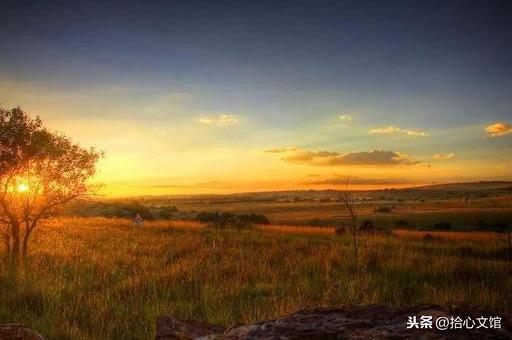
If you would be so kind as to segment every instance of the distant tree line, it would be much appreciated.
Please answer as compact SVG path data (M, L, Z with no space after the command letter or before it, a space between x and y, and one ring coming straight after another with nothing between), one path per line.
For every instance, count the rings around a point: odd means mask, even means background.
M136 203L127 204L117 205L113 206L112 209L105 211L105 217L129 218L133 218L134 216L138 214L145 220L151 220L155 219L154 215L149 208L143 205Z
M262 224L266 225L270 223L269 219L264 215L260 214L235 214L228 212L207 212L203 211L198 214L196 218L199 222L206 223L212 227L223 228L234 228L241 229L248 228L255 224Z
M84 200L74 202L65 207L64 213L69 216L76 216L85 217L100 216L110 218L132 218L138 214L145 220L153 220L157 219L164 220L168 220L176 217L180 212L178 208L174 206L165 206L157 207L144 205L136 201L108 203L103 202L85 201Z

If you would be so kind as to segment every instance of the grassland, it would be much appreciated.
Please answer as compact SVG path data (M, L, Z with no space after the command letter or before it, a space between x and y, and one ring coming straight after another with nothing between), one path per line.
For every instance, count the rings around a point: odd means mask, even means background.
M475 182L393 190L358 191L353 192L362 219L370 220L379 227L390 228L400 227L415 230L433 230L438 223L450 223L452 230L468 231L473 230L495 231L494 225L507 223L512 229L512 182ZM332 190L316 191L305 191L275 192L220 195L145 197L123 199L108 199L89 202L77 202L66 210L68 215L85 217L104 216L133 217L135 211L140 212L144 210L155 218L171 220L194 220L200 211L213 212L227 212L237 214L264 214L272 224L279 225L321 226L336 226L347 220L347 215L339 201L339 192ZM132 207L119 216L120 208L127 205ZM382 207L389 209L389 212L375 212Z
M129 220L97 218L67 218L50 221L39 229L32 244L31 261L15 285L1 270L0 279L0 323L19 321L36 329L49 339L151 339L154 335L154 322L157 315L171 313L182 318L191 318L229 325L276 317L300 309L321 306L380 303L392 306L406 306L422 303L464 303L483 306L496 312L510 311L512 304L512 277L504 243L496 233L442 232L433 234L432 240L425 240L422 233L414 231L398 231L396 237L374 236L361 237L359 266L356 270L349 236L335 236L330 228L304 228L289 226L264 226L244 231L211 229L194 222L156 221L146 223L144 230L133 230Z

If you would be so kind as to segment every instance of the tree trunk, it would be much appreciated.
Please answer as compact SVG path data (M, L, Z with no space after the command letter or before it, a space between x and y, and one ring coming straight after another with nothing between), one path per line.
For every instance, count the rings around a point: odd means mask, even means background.
M28 229L27 229L23 239L22 250L23 260L25 264L27 260L28 247L29 241L29 240L33 227L32 227ZM34 226L35 228L35 223Z
M11 226L11 231L12 245L10 249L9 259L9 263L12 269L16 270L18 266L20 255L21 246L20 243L20 228L19 224L14 224L12 225Z
M5 259L5 263L8 264L10 259L11 249L11 243L10 236L11 235L7 234L3 236L5 247L5 251L4 255Z

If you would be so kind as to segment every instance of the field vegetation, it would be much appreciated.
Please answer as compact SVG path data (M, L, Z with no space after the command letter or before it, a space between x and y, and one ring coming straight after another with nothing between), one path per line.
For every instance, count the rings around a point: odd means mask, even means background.
M212 220L215 214L230 216L246 216L241 219L263 224L336 227L342 224L349 224L350 218L339 199L341 193L333 190L308 191L189 196L149 197L84 201L76 201L66 207L64 213L69 216L93 217L100 216L107 217L132 218L136 212L146 219L177 220ZM359 191L353 193L358 213L362 221L368 220L378 227L390 229L396 228L418 230L502 231L512 228L512 182L478 182L466 184L457 184L396 190Z
M134 229L130 220L98 217L53 219L46 222L35 232L29 255L30 261L15 282L2 269L0 276L0 323L21 322L38 330L49 339L151 339L154 335L154 322L158 315L170 313L180 318L202 320L227 325L250 322L276 317L304 308L377 303L393 306L407 306L423 303L451 304L456 303L478 305L496 312L510 311L512 304L512 270L507 251L507 244L502 234L487 232L427 232L408 230L395 230L394 236L359 235L359 265L356 271L350 234L336 235L333 228L262 225L247 229L213 228L195 221L146 221L144 229Z

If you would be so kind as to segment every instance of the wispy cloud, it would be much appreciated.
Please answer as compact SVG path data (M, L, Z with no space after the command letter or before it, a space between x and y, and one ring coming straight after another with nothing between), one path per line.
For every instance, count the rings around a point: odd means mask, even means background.
M424 137L429 136L429 134L419 129L404 129L399 127L391 126L384 126L386 127L382 127L369 130L369 133L374 134L393 134L397 133L404 134L410 136L417 136Z
M310 185L328 185L332 186L347 185L347 183L358 185L387 185L391 186L407 184L416 184L420 183L417 181L402 179L392 179L366 178L362 178L350 176L334 176L336 177L325 178L325 179L305 181L303 184Z
M342 114L338 116L338 119L343 122L346 123L350 122L351 120L352 122L352 116L347 114Z
M512 133L512 124L504 123L500 122L496 122L485 127L485 131L487 132L489 136L494 137L500 136L507 135Z
M384 166L405 165L412 165L419 162L410 159L408 155L395 151L380 150L366 151L344 153L344 154L333 151L314 151L297 148L285 148L281 149L274 149L264 151L266 152L283 154L280 160L284 162L298 164L304 164L316 166L330 166L353 165L366 165L371 166L380 165Z
M239 120L238 116L230 114L219 114L221 115L210 117L212 116L206 117L202 117L198 119L199 123L206 125L225 126L231 126L237 124Z
M452 159L455 155L455 153L438 153L433 155L433 158L437 160L447 160Z
M290 147L288 148L277 148L269 149L262 151L265 153L272 153L274 154L279 153L292 152L296 150L298 150L298 148L294 147Z
M160 189L189 189L200 188L211 189L226 188L230 188L230 184L226 182L220 181L210 181L208 182L199 182L192 184L167 184L145 185L131 185L128 187L135 188Z

